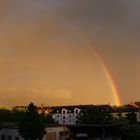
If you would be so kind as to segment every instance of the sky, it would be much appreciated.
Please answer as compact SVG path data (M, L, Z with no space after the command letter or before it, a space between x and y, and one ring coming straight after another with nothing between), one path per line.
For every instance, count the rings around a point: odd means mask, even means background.
M114 92L110 83L109 76L112 79L122 103L123 104L135 101L140 101L140 54L140 21L139 10L140 2L137 0L119 0L115 1L109 0L105 1L101 0L31 0L1 0L0 3L0 105L5 106L26 105L32 101L38 105L42 104L47 105L98 104L117 104L114 98ZM105 65L105 70L102 66ZM109 74L108 77L105 71Z

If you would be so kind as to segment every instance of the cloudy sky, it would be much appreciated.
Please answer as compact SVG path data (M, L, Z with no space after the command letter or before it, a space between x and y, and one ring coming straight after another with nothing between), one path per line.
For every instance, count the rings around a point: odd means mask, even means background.
M86 104L102 104L107 103L116 104L111 86L98 59L102 59L102 61L108 68L108 70L113 79L123 104L134 101L140 101L140 37L140 8L140 2L137 0L119 0L115 1L111 0L42 0L36 0L1 0L0 3L0 105L12 106L17 105L25 105L32 101L39 105L39 104L43 103L47 105Z

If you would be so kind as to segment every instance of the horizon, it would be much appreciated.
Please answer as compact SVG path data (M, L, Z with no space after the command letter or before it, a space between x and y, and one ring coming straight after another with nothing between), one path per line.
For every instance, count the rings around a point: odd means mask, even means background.
M9 109L9 110L18 107L16 108L21 108L28 107L29 104L32 103L37 107L51 107L49 108L56 107L64 107L79 106L103 106L118 107L122 107L126 105L131 105L136 107L136 105L139 109L140 108L136 103L140 102L140 101L136 101L134 102L130 102L122 105L118 105L104 104L76 104L62 105L51 105L53 106L49 105L42 104L38 105L40 104L36 104L32 102L31 102L25 105L21 105L11 106L0 106L0 109Z

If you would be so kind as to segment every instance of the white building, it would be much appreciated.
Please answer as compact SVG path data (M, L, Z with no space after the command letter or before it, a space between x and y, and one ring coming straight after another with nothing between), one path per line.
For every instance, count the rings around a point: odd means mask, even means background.
M81 110L90 109L90 108L93 109L105 111L112 111L112 109L110 105L79 105L75 106L64 106L52 107L52 112L53 118L55 121L56 122L59 124L67 124L69 125L76 124L76 123L78 120L78 116Z
M53 119L60 124L76 124L77 119L78 121L78 116L81 110L80 108L73 106L65 106L63 107L55 107L51 108L53 109Z
M126 116L130 113L134 113L136 115L136 119L139 124L140 120L140 108L137 106L133 104L130 104L126 105L122 107L117 107L112 113L113 117L118 118L119 116L124 117L128 117Z
M20 137L19 133L17 129L17 128L12 127L14 128L3 128L0 132L0 140L25 140L21 137Z

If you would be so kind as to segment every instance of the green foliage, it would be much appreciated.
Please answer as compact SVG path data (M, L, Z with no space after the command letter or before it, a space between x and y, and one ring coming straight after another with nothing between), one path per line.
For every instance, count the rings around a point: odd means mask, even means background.
M140 107L140 100L139 102L135 102L136 105Z
M48 124L55 124L55 122L53 118L52 119L52 114L47 114L45 117L45 123Z
M130 112L126 114L126 119L128 120L130 124L136 124L137 122L136 113L132 112Z
M37 108L33 103L30 103L27 110L23 115L20 120L18 124L19 130L20 135L27 140L29 139L32 140L41 139L45 133L45 126L44 119L42 115L38 113Z
M14 118L15 118L14 114L11 110L5 109L0 109L0 122L13 122Z
M113 118L110 112L103 111L90 109L86 109L88 110L81 111L80 116L79 114L79 119L78 123L83 124L103 124L101 125L107 124L111 124L111 125L120 127L121 137L122 135L122 140L140 140L140 126L138 123L137 125L136 114L133 112L131 112L127 113L125 117L122 116L121 112L118 113L118 118ZM91 131L91 134L93 134L93 131L91 130L88 130L89 133ZM96 132L95 130L94 133Z
M81 111L78 118L78 123L83 124L111 124L111 123L113 119L113 118L110 112L97 110L91 109L88 109Z
M120 126L121 129L128 127L130 124L128 119L127 121L127 119L123 117L118 117L120 118L114 118L112 123L113 125L117 125Z
M1 123L6 122L10 122L8 123L13 122L18 122L21 117L25 112L21 111L15 111L9 110L5 108L1 108L0 111L0 121Z
M13 111L14 117L13 122L19 122L25 113L25 111Z
M123 127L121 131L122 131L122 139L125 140L140 140L140 125L136 124L134 125L128 125L127 127Z
M117 125L120 126L121 134L123 140L140 140L140 125L139 125L136 123L134 117L135 119L135 117L134 113L129 113L125 116L127 117L124 117L120 116L119 118L115 118L113 122L113 125Z

